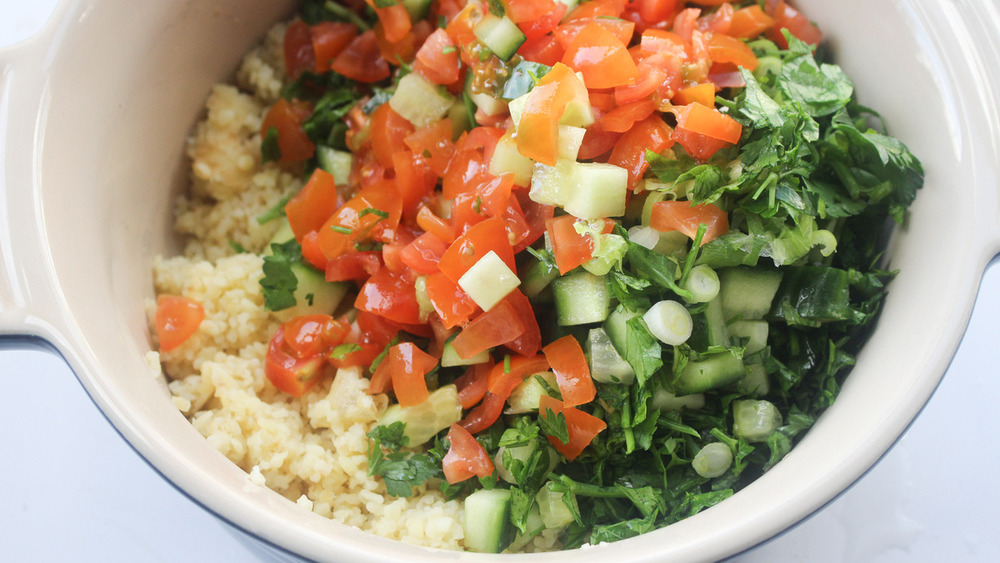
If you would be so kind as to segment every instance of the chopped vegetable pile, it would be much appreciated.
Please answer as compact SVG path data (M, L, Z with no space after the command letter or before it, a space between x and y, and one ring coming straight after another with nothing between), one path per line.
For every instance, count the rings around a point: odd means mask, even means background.
M304 187L262 220L286 221L264 257L265 305L286 320L269 344L265 373L276 387L297 397L338 368L361 367L370 378L370 391L390 394L391 405L371 432L370 472L383 478L390 495L407 496L425 482L465 501L467 550L518 550L544 529L560 530L563 548L628 538L683 519L730 496L778 462L832 401L874 319L892 273L879 268L882 235L892 220L900 223L924 178L920 164L901 142L882 133L877 114L858 104L851 80L824 56L819 28L784 1L566 0L370 0L363 2L306 1L283 40L289 84L263 120L261 155L303 175ZM198 315L188 303L173 303L175 319Z

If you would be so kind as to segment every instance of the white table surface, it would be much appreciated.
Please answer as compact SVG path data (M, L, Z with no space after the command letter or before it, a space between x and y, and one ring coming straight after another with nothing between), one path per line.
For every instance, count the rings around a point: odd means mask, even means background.
M272 557L169 485L126 444L96 408L60 356L34 343L0 339L0 504L0 561L23 562L46 561L161 561L166 562L271 561ZM942 383L927 407L897 445L869 474L833 503L785 534L734 559L739 562L809 561L822 563L851 562L1000 561L999 507L1000 503L1000 450L996 427L1000 373L995 364L1000 345L1000 266L987 271L966 337ZM57 0L0 0L0 47L30 36L45 20Z

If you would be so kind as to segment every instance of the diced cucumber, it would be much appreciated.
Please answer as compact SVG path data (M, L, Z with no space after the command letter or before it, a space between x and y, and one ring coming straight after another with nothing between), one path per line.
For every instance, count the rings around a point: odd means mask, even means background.
M468 359L460 357L452 345L451 339L444 345L441 358L441 367L449 367L475 365L487 362L490 359L489 350L484 350Z
M690 409L694 410L702 408L705 403L705 398L703 394L698 393L680 396L662 387L658 387L654 391L650 401L650 407L666 412L669 411L679 411L683 409Z
M322 145L316 146L316 156L319 167L332 175L337 186L343 186L348 183L353 161L353 156L351 152L338 150L328 146Z
M585 271L579 270L558 278L552 282L553 294L555 303L557 323L562 326L571 326L601 322L605 320L609 313L611 297L606 278L602 276L597 276Z
M606 321L604 322L603 327L611 342L621 355L627 348L627 324L630 319L637 316L641 316L642 312L630 310L620 305L610 313Z
M465 546L468 550L486 553L498 553L502 550L507 535L510 505L510 491L506 489L496 488L492 489L481 489L470 494L464 501L464 514L463 521L465 536Z
M412 72L405 75L399 80L396 90L388 102L394 110L418 128L426 127L436 122L448 113L454 103L454 98L447 91L431 82L418 73Z
M709 346L730 346L731 342L729 330L724 318L721 301L720 299L714 299L707 304L704 313L706 323L707 335L707 342Z
M520 285L520 279L495 252L491 250L480 259L459 278L458 284L480 308L487 312Z
M556 489L554 483L550 481L541 487L536 496L541 518L546 528L551 529L560 529L567 526L575 520L572 510L567 505L567 501L576 504L575 496L571 493L565 493ZM566 498L566 494L571 495Z
M541 163L534 163L529 192L529 198L537 203L562 207L571 192L575 180L574 175L578 162L566 159L558 159L555 166L551 166Z
M558 122L562 125L566 125L585 128L596 122L590 101L589 92L584 82L582 73L575 73L576 79L569 81L573 89L572 96Z
M605 329L601 327L596 327L589 330L586 351L590 366L592 378L596 381L604 383L616 383L628 385L634 381L635 375L634 369L620 354L613 344Z
M499 17L487 12L475 27L473 31L477 38L491 51L504 61L510 59L527 38L517 25L505 16Z
M767 440L768 436L779 428L782 423L782 415L776 406L767 400L738 400L733 402L733 434L750 442L761 442Z
M293 239L295 235L286 216L282 215L279 220L280 222L277 229L263 251L263 256L270 256L273 252L271 245L274 244L283 244Z
M538 411L540 396L549 394L545 386L538 380L540 376L551 389L559 389L555 376L552 372L547 371L536 374L532 374L514 388L508 400L508 408L504 413L509 414L519 414Z
M421 322L427 322L430 314L434 312L434 306L427 292L427 287L426 282L427 276L418 276L415 280L414 285L415 295L418 308L418 316Z
M495 116L507 113L507 103L503 100L494 97L482 92L467 92L467 93L479 110L488 116Z
M521 275L522 282L520 287L523 294L529 298L533 298L549 286L552 281L559 277L558 269L554 265L549 262L532 257Z
M534 503L529 511L525 524L525 530L522 534L519 530L516 534L514 539L506 549L505 552L515 553L520 551L524 547L536 536L544 530L545 526L541 518L538 506Z
M612 164L602 163L576 163L573 172L571 190L564 197L564 207L567 212L581 219L595 219L605 217L619 217L624 215L626 207L626 196L628 181L628 172L623 168Z
M702 359L696 360L689 359L680 374L676 376L672 384L673 391L678 395L686 395L703 392L730 384L744 377L745 372L742 360L731 353L726 351L706 356ZM675 358L681 355L675 350Z
M515 185L524 187L530 185L534 168L534 161L522 155L517 148L516 142L509 134L505 134L498 141L493 153L488 169L489 173L498 176L505 173L510 173Z
M760 362L755 362L746 364L744 377L737 382L736 387L737 391L744 395L754 397L763 397L770 391L770 382L765 366Z
M763 318L770 310L775 296L782 280L782 272L778 269L759 267L754 268L744 267L723 268L719 271L720 283L720 296L722 300L723 313L726 319L758 320Z
M425 401L415 405L405 407L395 404L388 407L380 417L377 424L381 426L388 426L395 422L401 422L405 423L404 434L408 439L407 446L412 447L422 444L428 441L441 431L462 419L462 406L458 396L457 387L450 383L431 392Z
M279 311L274 312L275 317L283 322L298 316L313 314L333 314L352 285L348 282L327 282L324 274L303 263L294 262L289 266L297 281L297 287L293 294L296 300L296 305Z
M767 345L767 340L769 332L769 322L761 320L739 320L731 323L728 326L730 336L745 339L749 339L745 345L745 354L748 355L756 353L764 349Z
M559 125L558 130L558 158L574 161L576 160L586 132L585 128L566 125Z

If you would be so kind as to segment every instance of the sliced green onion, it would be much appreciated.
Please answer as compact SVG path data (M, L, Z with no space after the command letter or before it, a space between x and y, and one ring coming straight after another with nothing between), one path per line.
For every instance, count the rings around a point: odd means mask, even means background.
M655 304L643 315L643 319L652 334L664 343L677 346L684 343L691 335L693 324L690 312L679 301L665 300Z
M736 436L744 438L749 442L763 442L782 425L782 417L780 412L774 404L765 400L739 400L733 402L733 432Z
M719 294L720 288L720 281L716 272L710 267L704 264L700 264L692 268L682 288L691 292L691 296L688 301L694 303L705 303L711 301Z

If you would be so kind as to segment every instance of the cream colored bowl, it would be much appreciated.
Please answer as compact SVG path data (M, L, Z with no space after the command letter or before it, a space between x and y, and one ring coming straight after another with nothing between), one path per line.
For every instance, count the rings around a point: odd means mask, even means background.
M143 357L151 347L142 302L152 294L150 267L153 255L177 251L171 232L171 202L185 181L182 145L213 82L229 77L240 57L274 21L291 14L292 3L267 0L169 1L65 0L40 36L0 53L0 334L44 338L61 351L89 393L118 430L162 475L211 511L253 535L306 558L344 562L386 560L426 561L491 559L495 556L438 552L377 538L301 510L271 491L249 485L245 475L209 445L170 403L163 381L153 376ZM692 518L645 536L574 552L574 561L678 561L719 559L752 546L776 534L823 506L867 471L897 439L931 395L962 337L983 269L1000 248L999 164L1000 12L996 0L802 0L797 3L824 28L838 60L855 80L861 102L881 111L894 134L902 138L924 162L928 179L905 225L890 241L890 267L899 269L877 329L837 401L793 451L770 472L732 498ZM566 553L531 556L536 561L562 561Z

